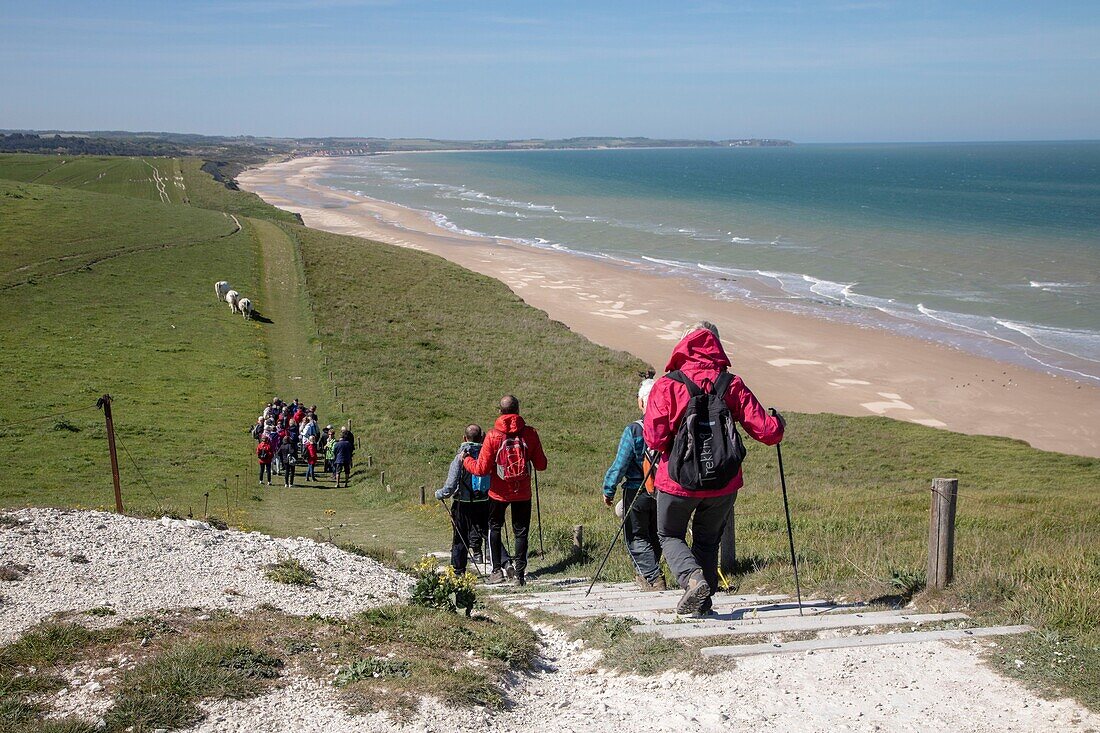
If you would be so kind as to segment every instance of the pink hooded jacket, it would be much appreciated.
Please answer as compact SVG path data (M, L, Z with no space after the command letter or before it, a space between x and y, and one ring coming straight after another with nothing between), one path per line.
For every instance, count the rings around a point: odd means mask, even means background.
M649 397L644 417L643 436L648 447L659 452L661 456L655 478L655 486L659 490L672 495L699 498L722 496L735 492L744 485L741 471L724 488L706 491L687 491L669 477L667 468L668 454L684 411L689 401L689 395L686 386L662 376L654 385ZM717 377L731 365L718 338L708 330L699 329L688 334L675 346L665 371L680 370L703 389L710 389ZM734 376L725 400L734 418L752 438L767 445L776 445L783 438L783 429L778 419L770 415L738 376Z

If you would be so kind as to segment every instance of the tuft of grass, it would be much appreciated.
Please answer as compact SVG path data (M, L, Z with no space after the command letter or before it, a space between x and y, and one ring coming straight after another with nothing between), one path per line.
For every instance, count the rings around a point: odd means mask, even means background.
M114 609L107 606L102 606L100 607L96 607L89 609L85 612L88 615L95 617L107 617L116 615L117 613Z
M291 556L286 556L265 567L265 574L268 579L283 584L302 586L311 586L315 584L316 577L314 573L297 559Z

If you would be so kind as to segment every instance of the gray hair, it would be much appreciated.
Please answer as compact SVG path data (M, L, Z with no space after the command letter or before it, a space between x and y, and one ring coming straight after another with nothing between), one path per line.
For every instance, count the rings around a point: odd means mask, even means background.
M691 333L698 330L706 330L711 332L716 338L721 338L717 326L710 322L705 320L701 320L688 326L684 331L681 338L685 337Z

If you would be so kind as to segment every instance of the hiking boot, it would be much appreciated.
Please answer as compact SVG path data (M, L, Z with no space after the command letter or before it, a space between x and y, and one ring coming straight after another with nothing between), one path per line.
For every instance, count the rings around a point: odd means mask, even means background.
M525 586L526 584L525 574L521 573L515 575L515 586Z
M651 584L653 590L659 592L668 590L667 584L663 574L660 574Z
M696 613L692 614L692 618L704 618L714 614L712 597L708 596L704 601L700 608Z
M503 569L506 575L510 579L516 578L516 572L514 566L511 562L506 565Z
M474 564L479 565L484 565L484 559L482 554L478 554L472 556L471 560Z
M505 575L503 569L495 569L488 577L485 582L486 585L493 585L502 583L505 579Z
M676 608L677 615L691 615L699 612L710 595L710 588L701 570L697 570L691 573L684 585L684 592Z

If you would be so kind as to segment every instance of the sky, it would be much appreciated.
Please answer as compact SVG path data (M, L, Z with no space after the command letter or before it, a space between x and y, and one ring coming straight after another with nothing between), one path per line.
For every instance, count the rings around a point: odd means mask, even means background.
M807 142L1100 139L1100 2L1093 0L996 1L891 0L604 2L416 0L235 0L174 2L107 0L80 2L0 0L0 129L145 130L230 135L431 137L452 139L599 136L706 138L772 137Z

